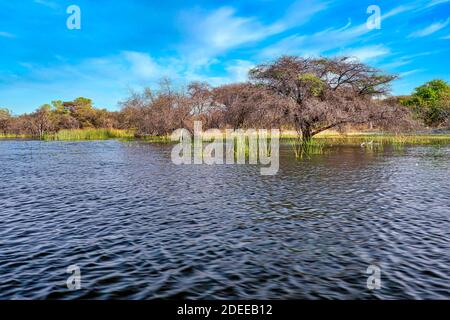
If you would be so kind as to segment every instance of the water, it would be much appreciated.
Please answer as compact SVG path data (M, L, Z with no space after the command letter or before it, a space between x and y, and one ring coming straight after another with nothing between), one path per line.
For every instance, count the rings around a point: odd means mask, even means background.
M450 147L412 147L401 150L390 149L374 152L357 147L334 148L330 153L295 162L288 146L281 149L280 172L275 176L260 176L259 167L248 165L216 166L174 166L170 161L171 146L119 141L77 142L2 141L0 147L0 299L141 299L164 298L223 299L229 298L248 299L350 298L363 299L381 298L450 299L450 204L449 177ZM81 268L81 290L68 291L66 268L75 264ZM366 287L368 265L381 267L381 289L372 291Z

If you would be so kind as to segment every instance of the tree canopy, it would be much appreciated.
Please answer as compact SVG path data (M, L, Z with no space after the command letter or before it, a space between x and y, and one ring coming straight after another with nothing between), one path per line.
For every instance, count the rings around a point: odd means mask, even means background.
M437 127L447 125L445 126L450 126L450 85L443 80L432 80L416 88L411 96L401 99L400 100L403 105L410 107L416 117L424 122L427 126Z
M350 124L374 123L394 125L398 125L398 120L405 119L406 111L386 98L390 93L390 83L397 77L383 73L376 69L347 57L339 58L322 58L316 59L291 56L284 56L272 63L260 65L250 71L250 76L253 82L261 85L279 96L284 102L283 111L288 117L288 121L302 134L304 139L308 140L316 134L328 129L335 128Z

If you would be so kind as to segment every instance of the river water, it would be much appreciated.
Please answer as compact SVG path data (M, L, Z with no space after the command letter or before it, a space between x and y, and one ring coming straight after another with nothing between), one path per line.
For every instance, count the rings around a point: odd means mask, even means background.
M134 142L107 141L83 142L1 141L0 149L0 299L143 299L166 298L219 299L314 299L321 298L354 299L432 299L450 299L450 146L422 146L372 151L357 146L337 147L322 155L314 155L298 162L294 159L289 146L281 147L280 170L276 176L261 176L259 165L173 165L170 159L171 146ZM80 270L81 290L69 290L66 283L71 274L66 269L75 264ZM380 289L369 290L367 268L372 265L379 269Z

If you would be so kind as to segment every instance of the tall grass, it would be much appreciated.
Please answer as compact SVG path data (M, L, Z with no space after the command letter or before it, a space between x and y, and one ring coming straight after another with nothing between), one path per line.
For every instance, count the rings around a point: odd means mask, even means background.
M70 130L62 130L56 133L48 134L44 135L43 139L49 141L60 141L93 140L102 140L122 138L130 138L134 137L134 132L128 130L110 129L74 129Z
M167 135L163 135L165 136L143 136L136 138L139 140L146 141L144 142L159 143L178 143L178 141L173 141L171 140L171 136Z
M327 136L318 136L314 138L321 141L327 145L358 145L365 144L365 146L376 145L392 145L396 146L419 145L450 144L450 135L424 135L420 134L414 135L394 135L390 134L368 135L360 134L362 135Z
M326 153L331 147L344 146L360 146L366 150L372 152L384 150L384 146L391 146L396 150L403 150L406 146L419 145L434 145L438 146L450 144L450 134L436 134L432 135L422 134L409 135L405 134L401 135L389 134L352 134L348 135L328 134L317 135L312 140L304 142L297 136L289 134L281 136L282 140L288 143L292 148L296 158L299 159L308 158L312 155L317 155Z
M0 134L0 139L22 139L31 138L31 136L23 134Z
M313 139L309 141L303 141L300 139L289 139L289 142L292 147L293 150L296 158L299 159L308 158L312 155L317 155L324 154L326 145L321 141L314 139Z

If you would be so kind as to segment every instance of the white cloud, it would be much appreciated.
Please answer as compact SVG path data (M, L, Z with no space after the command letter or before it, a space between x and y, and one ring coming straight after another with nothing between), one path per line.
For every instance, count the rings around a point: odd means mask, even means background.
M399 14L410 10L412 8L409 6L399 6L395 8L382 15L381 19L389 18Z
M380 68L387 70L391 69L395 69L399 67L411 64L414 61L403 58L399 58L394 61L381 65Z
M37 105L56 99L70 100L76 98L75 96L86 96L94 99L98 106L113 108L129 94L129 90L139 90L146 86L157 88L162 78L167 77L171 79L176 86L183 86L192 81L206 81L215 86L232 82L243 82L247 80L247 71L255 65L251 62L246 60L233 60L227 63L224 68L224 73L219 76L213 76L206 70L199 70L195 73L179 59L175 58L156 59L147 53L132 51L124 51L114 55L90 58L84 60L77 64L72 64L64 59L56 59L54 64L43 66L27 62L19 63L23 69L21 74L3 74L0 78L0 93L15 99L20 99L21 93L30 96L36 97Z
M429 2L426 6L427 8L435 6L441 4L450 2L450 0L433 0Z
M435 54L442 52L440 50L436 50L434 51L428 51L407 55L398 56L394 55L391 62L385 63L380 66L383 69L394 69L403 66L408 65L412 63L418 58Z
M365 23L352 27L350 23L347 23L346 25L340 28L328 28L312 34L307 35L297 34L289 36L261 50L260 55L263 58L268 58L272 59L282 54L293 55L315 56L323 54L327 51L338 49L342 50L341 48L356 42L363 36L365 36L372 31L366 27Z
M237 16L235 10L229 7L223 7L213 12L202 21L196 25L195 33L199 41L219 51L238 46L243 44L260 40L274 34L281 32L283 28L282 24L264 25L260 24L255 18L249 17L241 17Z
M403 78L417 73L420 72L425 71L422 69L416 69L412 70L400 73L399 76L401 78Z
M126 51L122 53L124 57L130 64L130 72L138 77L142 79L149 79L160 76L163 72L163 70L151 56L145 53L139 52Z
M249 61L243 60L233 60L226 68L226 70L229 74L229 80L231 80L226 82L244 82L248 80L248 73L251 68L255 67L255 64Z
M130 89L138 90L145 86L157 86L161 78L174 71L168 61L157 61L147 54L139 52L126 51L113 55L101 57L87 58L76 64L72 64L68 61L55 59L53 64L43 66L37 64L25 62L19 63L22 68L21 72L16 74L2 75L0 83L0 94L7 97L12 101L20 101L24 95L34 97L33 100L37 106L55 99L69 100L81 96L93 98L97 106L112 108L117 107L117 102L125 98L129 93Z
M55 2L47 0L34 0L34 3L45 6L50 8L55 9L59 7L59 5Z
M13 34L8 32L0 31L0 37L10 38L14 38L17 37Z
M232 49L234 49L261 41L275 35L305 23L317 13L327 8L328 4L319 2L315 0L309 0L305 1L297 1L287 10L284 16L272 23L268 24L263 23L255 17L239 15L233 7L223 7L206 14L197 12L185 12L182 16L182 24L187 28L187 42L183 44L181 50L186 59L186 63L190 65L195 69L201 67L206 67L214 62L216 58Z
M363 62L367 62L386 55L390 53L390 49L382 45L371 45L373 46L369 46L352 49L346 50L341 53L341 55L352 57L354 57L358 59Z
M410 34L409 37L415 38L428 36L444 28L450 23L450 18L446 20L434 23L424 28L425 29L418 30Z
M309 56L314 56L341 53L343 52L357 56L361 59L366 61L388 55L391 51L385 46L378 46L376 45L361 47L361 42L367 42L369 37L373 38L380 34L367 28L366 23L362 23L358 25L353 26L348 22L345 26L338 28L334 27L325 29L311 34L299 34L290 35L262 49L259 54L260 58L267 59L273 59L283 54ZM450 0L436 0L431 2L427 1L417 1L411 4L404 4L393 8L382 15L382 22L406 12L412 11L416 12L423 11L427 5L433 6L450 1ZM418 31L414 36L425 36L438 31L446 26L450 22L450 18L448 20L436 23L423 30ZM345 49L348 47L352 49Z

